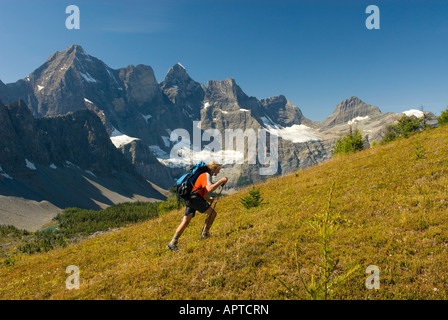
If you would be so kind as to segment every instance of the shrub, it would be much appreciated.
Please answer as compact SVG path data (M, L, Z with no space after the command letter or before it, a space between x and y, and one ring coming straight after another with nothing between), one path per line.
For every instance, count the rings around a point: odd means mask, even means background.
M439 117L437 117L438 124L441 125L446 125L448 122L448 106L447 109L444 110Z
M251 191L249 191L249 195L245 197L240 200L243 206L247 209L254 207L258 207L261 203L264 200L261 198L260 191L258 188L253 187Z
M397 124L391 124L387 126L384 132L385 135L383 140L380 142L383 144L396 140L398 138L402 137L406 138L415 133L421 130L422 121L423 119L412 116L408 116L404 114L398 121Z
M336 141L334 150L333 154L346 154L351 153L362 150L364 147L365 141L362 136L360 131L356 129L354 132L351 127L350 129L350 133L343 137L341 137Z

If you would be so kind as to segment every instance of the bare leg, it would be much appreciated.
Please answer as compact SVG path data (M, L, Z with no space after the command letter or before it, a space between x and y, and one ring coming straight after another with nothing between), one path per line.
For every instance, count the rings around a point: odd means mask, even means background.
M182 221L181 223L176 230L176 234L178 234L180 238L180 236L184 231L189 224L192 218L192 215L187 215L189 216L184 216Z
M181 223L176 230L176 232L173 238L168 246L170 246L171 245L176 247L179 239L182 234L186 228L189 224L193 216L191 215L187 215L189 216L184 216L182 221Z

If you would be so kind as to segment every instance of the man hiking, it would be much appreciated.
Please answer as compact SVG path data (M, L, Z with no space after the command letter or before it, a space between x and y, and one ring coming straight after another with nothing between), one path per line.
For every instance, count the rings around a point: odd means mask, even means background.
M178 241L185 229L189 224L191 220L195 215L196 210L207 215L200 239L206 239L210 236L209 231L217 214L211 205L214 200L212 197L208 197L208 193L212 192L222 185L222 186L226 184L228 180L226 177L222 178L217 182L212 185L211 176L216 175L220 172L221 165L214 162L212 162L207 165L206 171L200 174L194 184L190 200L186 200L186 206L183 219L181 223L176 230L174 237L168 245L169 249L176 251L178 250Z

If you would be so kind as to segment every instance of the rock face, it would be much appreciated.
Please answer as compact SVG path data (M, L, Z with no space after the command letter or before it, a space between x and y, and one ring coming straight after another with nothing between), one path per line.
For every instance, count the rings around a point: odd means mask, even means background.
M118 148L126 157L129 162L132 163L139 174L145 177L150 177L152 181L157 181L157 185L166 190L167 190L173 186L175 182L174 178L183 174L183 169L179 168L173 168L167 167L160 163L154 155L144 143L140 140L135 140Z
M85 170L89 170L100 176L111 176L119 167L121 171L131 174L135 174L135 170L114 147L101 121L92 111L84 109L62 116L47 118L34 119L26 104L21 100L1 108L1 119L4 124L1 131L2 139L0 162L4 169L11 170L25 165L25 159L44 165L63 166L67 161L75 164ZM17 161L19 159L24 161Z
M20 100L5 106L0 104L0 120L2 124L0 128L0 195L38 202L47 201L51 207L63 208L75 206L83 208L98 209L118 202L140 200L161 200L165 198L148 183L113 145L102 122L94 112L86 109L60 116L35 119L24 101ZM35 223L46 223L30 213L26 213L28 220L38 219ZM3 211L0 217L0 222L7 221Z
M261 103L267 116L275 122L284 127L289 127L293 125L297 125L304 124L308 126L313 126L312 121L304 117L300 109L287 100L285 96L281 95L278 96L260 100Z
M400 117L395 114L382 114L379 108L366 104L355 96L338 104L333 113L322 123L313 122L305 117L299 108L282 95L260 100L246 95L233 79L207 81L207 86L192 80L184 67L179 62L170 68L163 81L158 83L151 67L143 65L129 66L116 70L109 67L102 61L88 54L78 45L73 45L64 51L55 53L40 67L25 78L11 84L0 83L0 99L7 104L22 99L19 107L31 109L31 114L16 117L14 121L23 121L21 138L1 139L0 146L7 150L17 150L17 152L4 157L4 168L10 168L20 158L29 157L41 163L60 165L80 154L84 160L78 159L78 165L105 175L111 174L120 162L108 151L111 146L106 146L106 136L123 137L126 142L115 146L146 180L168 189L189 163L171 161L170 152L177 141L170 141L171 133L177 129L183 129L191 139L183 145L193 156L193 161L197 161L202 154L191 150L194 137L198 130L192 121L200 121L199 142L205 130L216 129L224 136L225 130L253 130L257 132L263 130L278 137L278 174L283 174L322 162L331 157L334 141L354 126L362 131L369 141L381 140L381 128ZM267 178L259 176L258 168L263 165L229 164L224 165L223 173L232 175L229 185L236 186L244 181L255 182ZM83 123L96 128L99 119L88 116L94 114L98 116L106 131L97 129L86 132L79 127L75 128L80 141L72 141L59 130L68 123ZM6 137L11 134L9 127L14 125L12 120L2 127L0 133ZM31 151L22 146L36 143L35 139L48 142L39 144ZM52 150L64 148L72 150L62 157ZM52 141L50 137L55 135L65 137L59 142ZM46 118L73 113L64 119ZM37 131L45 134L32 136L28 133ZM235 156L236 149L224 150ZM103 154L103 162L94 160ZM87 108L90 113L76 111ZM208 143L202 140L201 149ZM38 119L31 122L32 115ZM121 168L129 168L123 163Z

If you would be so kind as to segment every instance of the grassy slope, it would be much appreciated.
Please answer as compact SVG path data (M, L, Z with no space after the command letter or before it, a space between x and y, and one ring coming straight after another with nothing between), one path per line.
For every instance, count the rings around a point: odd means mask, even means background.
M180 252L169 252L165 248L182 217L182 212L170 212L161 217L47 253L24 257L14 265L0 268L0 298L79 299L282 299L307 297L298 277L298 267L307 278L312 274L319 275L316 265L320 258L317 234L306 221L326 208L330 185L334 179L333 208L351 222L339 230L332 242L333 254L341 259L337 273L341 273L357 262L361 266L348 281L334 289L332 299L447 299L448 240L448 127L431 130L391 144L374 148L349 156L337 157L323 164L259 185L264 201L262 207L245 210L238 199L247 194L248 189L221 200L217 206L218 216L212 229L212 237L204 241L198 240L205 216L198 213L180 240ZM67 291L65 267L76 264L80 269L81 289ZM365 268L371 264L379 266L381 286L380 290L367 290ZM416 140L426 149L424 158L414 159L415 144ZM274 279L274 275L294 289L295 297L278 281Z

